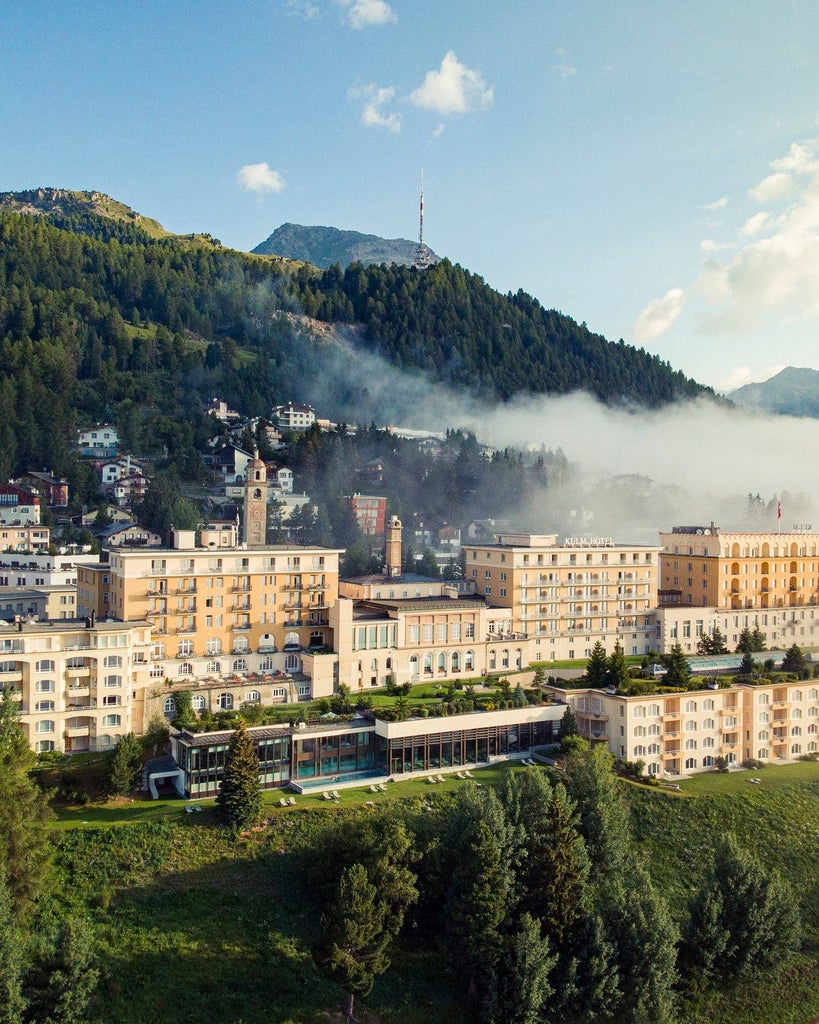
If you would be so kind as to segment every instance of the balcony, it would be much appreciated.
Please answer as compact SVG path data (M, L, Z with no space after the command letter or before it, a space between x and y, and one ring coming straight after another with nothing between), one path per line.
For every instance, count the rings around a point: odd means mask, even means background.
M235 586L231 588L231 592L236 593L245 593L250 592L252 586L248 583Z
M68 689L68 697L69 701L73 701L77 698L90 697L90 686L86 685L70 685Z
M253 653L250 647L234 647L230 650L232 655L247 655Z
M91 731L90 725L78 726L66 727L64 731L65 738L90 737Z
M235 631L248 631L252 628L250 623L245 623L243 624L236 624L231 628Z
M175 594L180 596L197 594L197 590L196 586L190 586L185 588L181 587L176 588Z
M0 671L0 683L4 684L18 682L22 682L22 672L21 668L9 671Z
M69 679L82 678L87 678L90 676L91 668L88 664L81 666L75 666L67 667L65 671L66 677Z

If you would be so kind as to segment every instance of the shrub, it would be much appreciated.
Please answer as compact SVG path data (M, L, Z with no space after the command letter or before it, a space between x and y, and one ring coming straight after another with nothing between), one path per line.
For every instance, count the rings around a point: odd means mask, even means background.
M764 762L754 758L747 758L742 763L743 768L754 770L762 770L765 766Z

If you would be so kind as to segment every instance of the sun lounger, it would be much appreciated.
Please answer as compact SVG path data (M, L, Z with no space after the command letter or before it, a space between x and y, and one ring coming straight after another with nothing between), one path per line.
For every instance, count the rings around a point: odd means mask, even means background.
M370 792L374 793L378 793L378 788L375 784L371 784L369 788Z
M322 796L325 800L330 801L333 799L329 791L323 791Z
M203 811L201 805L194 805L194 811L198 813Z
M428 776L427 780L429 784L437 784L437 779L432 776Z
M442 784L445 780L443 776L444 775L438 774L437 777L437 781Z
M189 814L193 813L193 807L186 804L185 808L185 812Z
M291 796L287 801L289 805L294 806L295 806L297 802L295 798Z
M379 785L378 783L378 789L382 792L386 792L387 788L385 784L384 783L380 783Z
M465 769L464 774L467 778L473 778L471 771Z
M284 807L288 806L287 801L283 796L279 801L280 805L280 806Z
M337 800L340 800L340 795L338 791L334 790L331 795L333 796L331 797Z

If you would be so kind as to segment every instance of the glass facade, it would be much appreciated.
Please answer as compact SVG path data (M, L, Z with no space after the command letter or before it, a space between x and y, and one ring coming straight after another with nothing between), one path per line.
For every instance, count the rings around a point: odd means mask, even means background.
M181 737L177 741L176 759L180 767L185 771L189 796L206 796L218 793L223 773L228 746L227 741L195 746ZM290 779L291 737L286 735L270 738L253 738L253 745L260 764L260 780L263 788L287 785Z
M376 736L375 767L386 775L432 770L484 762L495 756L504 756L528 750L533 746L551 743L559 731L559 722L543 721L535 722L394 738Z
M374 733L368 729L361 729L341 734L311 737L294 737L294 781L312 778L341 776L358 772L371 770L374 766Z

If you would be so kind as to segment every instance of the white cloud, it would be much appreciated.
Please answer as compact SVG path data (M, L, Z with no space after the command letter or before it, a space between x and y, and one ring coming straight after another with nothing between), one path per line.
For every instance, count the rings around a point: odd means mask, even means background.
M771 166L776 170L789 172L799 175L815 175L819 169L819 162L816 157L817 140L809 140L804 143L792 143L787 156L773 161Z
M287 9L289 14L301 17L310 20L317 19L320 15L319 8L310 0L287 0Z
M728 205L728 198L724 196L711 203L706 205L706 209L710 211L717 211L723 209Z
M675 288L668 291L666 295L649 303L639 315L632 328L635 339L642 344L652 341L663 334L672 327L682 313L686 297L683 289Z
M435 141L440 138L444 131L444 123L439 123L435 128L432 133L429 141L431 142Z
M337 0L345 9L347 21L352 28L358 30L397 21L397 17L389 4L383 0Z
M428 71L422 84L409 97L411 102L416 106L434 111L442 115L461 114L477 109L487 109L492 105L494 93L493 86L487 86L480 73L459 62L453 51L448 51L444 57L439 70Z
M717 242L711 239L705 239L700 242L700 251L706 254L710 254L720 251L732 249L735 247L733 242Z
M285 189L286 182L278 171L271 169L265 161L261 163L245 165L238 171L236 176L239 187L246 191L253 192L258 194L271 193L279 194Z
M773 221L770 212L762 211L747 219L740 231L741 234L748 237L753 237L758 235L764 231Z
M779 171L766 178L756 186L749 190L749 195L758 202L765 203L788 196L793 192L795 182L791 175L783 171Z
M724 378L715 384L716 390L726 394L750 383L761 383L775 376L785 368L785 364L777 364L763 371L755 373L747 366L739 366L735 368Z
M577 68L571 64L561 64L553 66L552 70L556 71L561 77L565 80L573 76L577 73Z
M382 127L394 133L399 133L401 125L401 119L400 114L387 111L383 108L395 98L395 89L391 87L379 87L374 84L351 87L347 94L352 98L365 100L361 116L362 123L369 127Z

